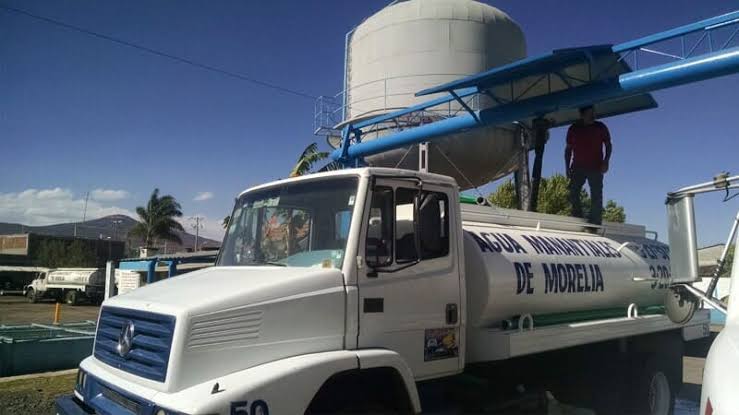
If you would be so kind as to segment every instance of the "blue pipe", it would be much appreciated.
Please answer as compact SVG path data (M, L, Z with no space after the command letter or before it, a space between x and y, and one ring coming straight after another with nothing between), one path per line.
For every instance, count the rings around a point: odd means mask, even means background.
M155 281L157 260L156 259L154 260L148 261L147 274L147 284L151 284Z
M594 83L495 107L477 112L478 121L469 113L385 136L374 140L364 141L349 147L346 155L349 160L368 156L434 139L474 128L511 122L537 116L543 116L562 108L576 108L580 106L685 84L739 72L739 46L721 51L628 73L622 75L616 80ZM341 160L342 148L331 152L331 157L335 160Z
M170 260L168 264L168 278L173 277L177 275L177 260Z
M347 155L349 160L384 152L390 150L426 141L430 141L434 138L480 126L471 114L467 113L465 115L449 118L439 121L403 131L376 139L365 141L352 145L348 148ZM337 149L331 153L331 157L335 160L341 159L341 149Z
M632 92L647 92L723 76L739 72L739 46L728 49L691 58L620 75L619 82L622 89Z

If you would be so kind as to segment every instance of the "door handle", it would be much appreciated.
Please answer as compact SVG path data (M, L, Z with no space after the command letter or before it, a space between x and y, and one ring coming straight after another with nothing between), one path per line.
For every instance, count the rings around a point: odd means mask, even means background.
M451 303L446 305L446 313L445 311L446 319L446 324L452 325L457 324L458 320L458 308L457 304Z

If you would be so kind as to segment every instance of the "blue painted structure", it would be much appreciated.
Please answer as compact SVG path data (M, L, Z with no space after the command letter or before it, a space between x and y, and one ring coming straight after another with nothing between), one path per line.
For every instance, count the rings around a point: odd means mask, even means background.
M0 325L0 377L76 368L82 360L90 355L95 337L96 321L83 321L79 322L50 325L33 323L28 325Z
M119 264L118 269L124 270L141 271L147 272L147 284L155 281L155 274L157 265L164 263L168 268L167 278L178 275L178 264L205 263L214 263L217 257L218 251L208 251L206 252L199 252L156 256L143 258L134 258L122 259Z
M555 118L554 126L563 124L561 113L586 105L620 102L626 104L615 107L608 115L595 108L602 117L651 108L657 105L647 92L699 81L739 72L739 46L729 47L739 36L739 11L732 12L617 45L599 45L581 48L561 49L542 56L528 58L455 81L418 92L417 96L436 94L448 94L415 106L344 126L342 133L342 147L330 153L332 158L348 166L361 165L364 157L415 144L475 128L513 122L520 122L539 117ZM389 122L455 100L466 110L465 114L407 128L371 141L362 142L362 129ZM499 105L474 112L461 98L481 93L493 99ZM645 47L681 37L681 54L672 54ZM639 56L646 53L669 58L673 61L640 69ZM588 65L589 79L577 79L567 74L566 69L579 64ZM714 31L728 26L737 26L731 35L719 46L714 45ZM527 91L543 81L549 82L549 93L525 98ZM520 94L514 95L514 83L537 75L538 79ZM696 43L687 50L686 36L698 32L704 32ZM567 84L567 88L554 91L551 87L552 76ZM693 55L702 43L707 43L708 52ZM503 97L499 92L505 85L510 85L510 95ZM601 66L605 61L612 64L595 72L592 69ZM630 56L633 60L634 71L625 62ZM611 75L614 68L621 72L616 76Z

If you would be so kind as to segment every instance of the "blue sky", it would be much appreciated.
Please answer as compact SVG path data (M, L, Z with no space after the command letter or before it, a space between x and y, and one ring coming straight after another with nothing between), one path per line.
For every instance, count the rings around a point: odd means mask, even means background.
M5 11L0 13L0 220L37 224L81 219L84 194L91 191L87 217L130 212L145 201L154 186L179 198L187 216L198 214L207 217L206 234L219 237L218 220L230 212L235 194L250 186L285 176L304 147L319 138L312 136L313 100L278 92ZM4 4L81 27L315 95L332 95L341 88L344 34L364 18L386 5L387 1L265 1L72 1L0 0ZM664 194L671 189L709 179L722 169L738 173L739 115L736 104L739 76L735 75L655 93L659 109L606 120L614 140L614 154L605 187L606 197L625 205L629 222L640 223L665 234ZM530 56L557 48L620 42L739 8L739 2L712 0L617 1L610 2L542 0L532 1L489 1L515 19L525 31ZM716 195L698 202L701 243L722 242L738 205L737 200L722 204ZM545 176L562 170L564 128L553 130L544 163Z

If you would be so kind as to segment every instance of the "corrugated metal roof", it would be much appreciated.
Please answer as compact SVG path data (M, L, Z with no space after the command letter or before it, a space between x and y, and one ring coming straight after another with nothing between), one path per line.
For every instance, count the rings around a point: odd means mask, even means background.
M203 259L214 258L218 255L218 251L200 251L196 252L190 252L166 254L160 254L152 256L140 258L138 257L121 259L120 262L146 261L150 261L154 260L161 261L174 260Z

